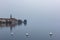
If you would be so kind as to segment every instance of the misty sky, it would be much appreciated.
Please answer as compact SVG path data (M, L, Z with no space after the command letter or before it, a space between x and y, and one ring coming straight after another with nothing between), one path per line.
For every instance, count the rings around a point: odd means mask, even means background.
M20 18L27 17L25 18L29 17L33 17L37 18L34 16L41 17L49 17L47 16L54 18L54 17L58 18L60 15L60 0L0 0L0 17L9 17L10 14L14 15L12 16L17 18L22 17Z

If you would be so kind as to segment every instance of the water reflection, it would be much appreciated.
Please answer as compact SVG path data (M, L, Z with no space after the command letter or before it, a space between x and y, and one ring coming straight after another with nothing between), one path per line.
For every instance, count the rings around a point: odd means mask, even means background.
M49 35L49 40L53 40L53 35Z
M13 30L13 27L14 29L17 25L20 26L23 24L26 26L27 24L27 22L21 22L23 23L19 23L15 24L17 23L13 24L5 23L0 23L0 28L4 28L4 27L8 28L9 26L11 35L12 37L13 35L14 34L12 30Z
M13 28L12 23L10 26L10 32L12 37L13 35L14 34L12 30ZM15 26L14 25L14 27L15 27Z
M8 29L9 27L9 39L11 40L15 40L15 34L13 30L15 27L20 27L23 23L25 27L27 24L26 20L25 22L19 23L15 24L17 23L12 24L6 23L0 23L0 28L2 29L3 28L7 28ZM7 34L8 34L8 33L7 32ZM28 37L29 37L29 36L28 35Z
M27 24L28 23L24 23L25 27Z
M6 23L2 24L4 23L0 24L0 27L14 27L18 24L4 24Z
M25 19L23 23L24 23L25 27L27 24L27 20Z
M15 33L12 32L13 28L17 26L17 25L21 26L19 25L22 25L22 23L19 24L20 23L16 24L11 24L7 23L9 24L3 23L0 24L0 28L2 28L7 27L5 28L9 27L10 28L10 32L13 37L13 34Z
M50 36L49 40L53 40L53 38L54 37Z
M19 26L23 24L21 23L19 23L15 24L17 23L13 24L5 23L0 23L0 27L14 27L18 25ZM27 25L27 22L23 22L24 25Z

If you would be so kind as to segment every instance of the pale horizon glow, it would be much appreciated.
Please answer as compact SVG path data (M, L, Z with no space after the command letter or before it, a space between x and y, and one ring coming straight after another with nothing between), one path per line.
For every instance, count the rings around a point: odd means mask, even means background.
M43 15L48 16L54 16L59 17L60 15L59 16L60 12L59 9L60 11L60 0L0 0L0 14L1 16L0 17L9 17L10 13L11 15L12 13L13 17L19 18L19 16L21 16L21 18L27 17L25 18L30 17L39 16L37 17L41 16L45 16ZM6 16L3 16L4 15ZM24 16L25 15L27 16Z

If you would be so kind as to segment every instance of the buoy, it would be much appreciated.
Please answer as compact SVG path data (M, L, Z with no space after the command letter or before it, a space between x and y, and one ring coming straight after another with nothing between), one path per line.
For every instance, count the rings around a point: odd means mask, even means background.
M54 33L50 32L49 35L52 36L53 34Z
M12 35L15 33L11 32L11 36Z
M29 33L26 33L26 36L29 36Z

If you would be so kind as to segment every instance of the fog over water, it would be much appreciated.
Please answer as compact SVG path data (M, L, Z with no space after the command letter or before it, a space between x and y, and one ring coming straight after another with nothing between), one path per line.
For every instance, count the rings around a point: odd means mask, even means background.
M10 34L10 26L9 28L10 25L7 26L9 27L3 26L5 27L0 26L0 40L6 40L4 39L9 40L60 40L59 36L60 38L60 30L59 32L60 28L60 0L0 0L0 18L9 18L11 13L12 14L13 18L20 19L22 20L27 19L27 25L24 26L24 24L20 25L15 25L17 26L13 27L12 31L14 34L12 37ZM50 38L49 33L50 32L54 33L53 34L52 38ZM28 33L30 37L28 38L26 37L26 33Z

